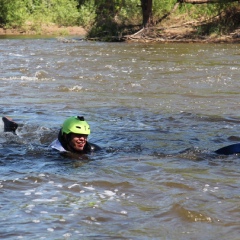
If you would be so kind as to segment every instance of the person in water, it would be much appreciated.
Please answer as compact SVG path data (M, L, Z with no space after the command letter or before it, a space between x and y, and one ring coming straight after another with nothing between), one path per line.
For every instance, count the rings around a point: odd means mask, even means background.
M73 116L65 120L59 132L58 137L57 139L50 144L50 147L57 150L61 152L65 152L67 151L75 153L90 153L101 149L98 145L91 143L87 141L88 136L90 133L90 127L88 123L84 120L84 117L77 116Z
M50 144L50 148L57 150L61 152L70 152L84 154L89 153L100 150L102 149L97 145L89 142L88 143L87 139L90 133L90 127L88 123L84 120L84 117L77 116L74 116L67 118L64 122L61 129L60 130L58 136L59 137ZM12 119L7 117L3 117L2 119L4 123L4 131L7 132L12 132L15 134L18 127L18 124L13 121L12 120Z
M84 119L84 117L74 116L65 120L62 127L59 132L57 139L50 144L50 148L57 150L61 152L85 153L90 153L102 149L95 144L91 143L87 141L88 136L90 133L90 127L88 123ZM223 147L215 151L216 154L227 155L235 154L240 153L240 143L236 143L228 146ZM4 117L2 119L4 123L4 132L12 132L15 134L18 127L18 124L13 121L10 118Z

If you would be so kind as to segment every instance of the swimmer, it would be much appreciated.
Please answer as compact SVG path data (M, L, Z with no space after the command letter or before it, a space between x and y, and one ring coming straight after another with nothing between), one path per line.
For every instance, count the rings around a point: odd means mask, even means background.
M70 117L64 121L63 125L59 132L57 139L50 144L50 148L57 150L61 152L85 153L89 153L100 150L101 148L95 144L91 143L87 141L88 136L90 133L90 127L88 123L84 119L84 117L74 116L75 117ZM240 153L240 143L232 144L233 145L226 146L215 151L216 154L227 155L235 154ZM3 117L2 119L4 123L4 132L11 132L15 134L18 127L18 124L14 122L11 118Z
M67 151L75 153L90 153L96 151L101 150L101 148L95 144L91 143L87 141L88 136L90 133L90 127L88 123L84 120L84 117L76 116L72 116L74 117L70 117L64 121L63 125L59 132L58 137L57 139L50 144L50 147L57 150L61 152L67 152Z
M84 117L74 116L66 119L63 124L62 127L59 132L58 137L57 139L53 141L50 145L50 148L53 149L57 150L61 152L70 152L83 154L90 153L96 151L101 150L101 148L95 144L91 143L87 141L88 136L90 133L90 127L88 123L84 120ZM6 117L2 117L2 118L4 125L4 132L11 132L15 134L18 127L18 124L14 122L11 118Z

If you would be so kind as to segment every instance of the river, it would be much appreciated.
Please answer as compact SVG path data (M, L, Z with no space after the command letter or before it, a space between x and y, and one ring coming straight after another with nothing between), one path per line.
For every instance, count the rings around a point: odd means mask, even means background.
M220 147L240 142L240 93L240 51L239 44L169 44L115 43L88 42L77 39L65 43L55 38L0 38L0 82L1 116L9 116L20 124L16 135L3 132L3 125L1 121L0 146L0 195L1 223L0 233L1 239L138 239L186 240L190 239L207 240L236 240L240 239L240 155L218 155L213 152ZM76 115L84 116L92 128L89 141L97 144L103 148L102 152L83 156L63 156L48 149L48 145L55 139L63 121L68 117Z

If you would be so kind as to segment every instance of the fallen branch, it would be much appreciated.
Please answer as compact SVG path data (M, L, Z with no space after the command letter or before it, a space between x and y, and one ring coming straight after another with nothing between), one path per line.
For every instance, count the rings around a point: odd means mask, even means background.
M130 36L135 36L141 33L146 29L144 28L142 28L142 29L135 33Z

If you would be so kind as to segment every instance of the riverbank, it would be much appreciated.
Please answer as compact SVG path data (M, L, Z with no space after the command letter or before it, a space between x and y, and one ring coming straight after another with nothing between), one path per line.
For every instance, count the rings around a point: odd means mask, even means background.
M31 27L23 29L10 29L0 28L0 35L20 35L18 36L25 35L39 35L46 36L44 35L55 36L79 36L83 37L86 36L87 32L83 27L78 26L60 27L56 25L52 24L47 24L49 25L44 25L40 27L39 27L35 30L34 31Z
M197 21L180 21L179 19L163 21L159 26L151 28L147 30L143 29L131 35L124 35L120 37L116 36L112 37L112 41L140 42L150 43L151 42L180 42L178 43L185 42L212 43L240 43L240 27L235 29L231 32L227 34L199 34L197 29L205 23ZM59 27L53 24L45 25L40 27L36 30L31 30L34 28L18 29L8 29L0 28L0 35L11 36L13 35L18 36L31 35L38 36L57 36L55 37L63 36L79 36L82 38L87 37L87 30L80 26ZM105 39L100 38L88 39L90 40L105 41Z
M240 43L240 27L227 34L219 34L215 33L209 34L198 34L198 26L200 26L200 23L196 21L189 21L191 22L179 23L169 25L166 23L161 26L152 28L147 30L143 29L134 34L125 36L123 37L124 41L145 42L164 42L195 43L193 42L200 43Z

